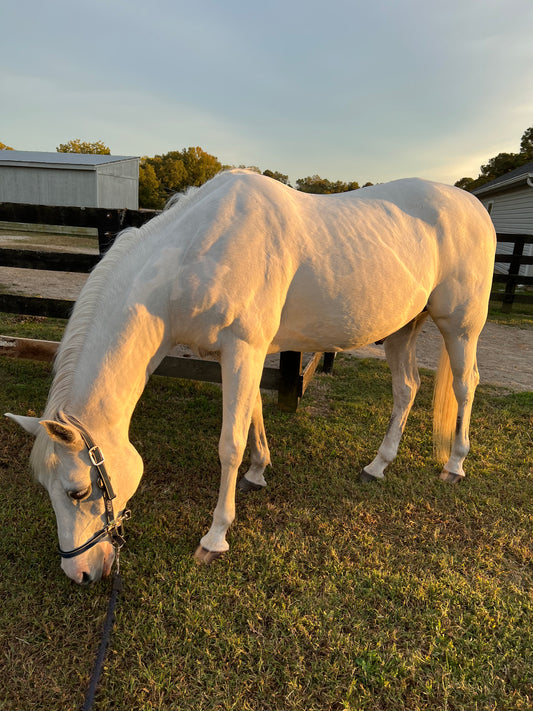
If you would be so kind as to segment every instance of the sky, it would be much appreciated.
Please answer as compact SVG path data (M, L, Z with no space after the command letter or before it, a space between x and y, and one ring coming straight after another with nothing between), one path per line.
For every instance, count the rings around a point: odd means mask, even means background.
M255 166L287 174L292 181L315 174L332 180L380 182L414 176L450 183L466 176L477 177L480 165L499 152L518 152L521 134L533 124L533 0L208 0L3 0L0 27L0 141L18 150L49 151L70 140L103 141L115 155L152 156L197 145L225 164Z

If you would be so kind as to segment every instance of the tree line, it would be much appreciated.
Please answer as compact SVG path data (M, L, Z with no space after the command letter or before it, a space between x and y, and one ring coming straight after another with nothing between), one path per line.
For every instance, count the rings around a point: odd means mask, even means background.
M455 185L468 191L471 191L521 166L533 161L533 126L525 130L522 136L518 153L510 153L502 152L489 159L488 162L480 167L480 172L477 178L465 177L457 181Z
M214 156L209 154L199 147L189 147L150 157L142 157L140 161L139 174L139 204L141 208L161 209L172 194L182 191L191 186L200 186L221 171L235 166L224 165ZM518 153L500 153L481 166L478 178L465 177L455 182L456 186L470 191L533 160L533 127L527 128L522 136ZM298 190L306 193L325 194L339 193L359 189L360 185L357 181L331 181L316 175L298 178L294 187ZM60 152L76 153L111 154L110 148L101 141L90 142L74 139L58 146L56 150ZM247 168L290 186L288 176L280 172L268 169L263 171L256 166L239 165L240 168ZM0 150L13 150L12 148L0 142ZM373 184L367 181L363 187Z
M139 177L139 203L141 207L162 208L170 195L184 190L190 186L200 186L219 172L235 166L224 165L215 157L205 152L199 147L190 147L179 151L174 151L153 157L145 157L141 159ZM328 194L354 190L360 187L356 181L349 182L337 181L333 182L316 175L296 180L296 189L304 192ZM263 171L256 166L239 165L240 168L246 168L276 180L290 186L288 175L268 169Z
M209 154L199 147L189 147L153 157L141 157L139 169L139 207L144 208L161 209L172 194L183 191L192 186L199 187L219 172L236 166L224 165L214 156ZM302 192L328 194L354 190L360 187L358 182L331 181L317 175L313 175L296 180L296 189ZM90 142L74 139L58 146L56 151L67 153L83 153L107 155L111 153L110 148L101 141ZM288 175L268 169L263 171L256 166L239 165L240 168L247 168L290 186ZM0 142L0 150L14 150Z

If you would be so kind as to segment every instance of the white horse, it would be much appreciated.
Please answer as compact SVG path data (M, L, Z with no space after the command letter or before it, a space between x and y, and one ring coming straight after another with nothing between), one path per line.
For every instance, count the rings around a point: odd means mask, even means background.
M390 424L375 459L363 469L362 480L383 479L385 468L394 458L419 382L415 359L415 340L426 317L430 314L445 339L443 365L437 378L435 433L448 446L441 477L452 482L464 478L463 463L469 449L468 428L477 380L476 343L485 321L493 270L495 235L490 218L478 200L460 189L416 179L400 180L347 193L324 196L300 193L274 180L247 171L235 170L223 173L184 196L140 229L126 229L92 273L76 304L57 356L54 378L43 418L8 415L36 437L31 459L38 480L47 488L56 514L63 570L76 582L91 582L110 572L120 539L119 526L143 473L142 459L127 438L132 413L150 375L175 344L187 344L200 354L218 354L222 372L223 416L219 448L221 475L219 496L209 531L201 540L195 556L206 562L227 550L226 531L234 519L237 471L249 436L252 462L242 481L243 489L265 487L264 471L270 460L263 422L259 387L265 355L282 350L339 352L383 339L392 374L394 402ZM455 407L443 404L448 395Z

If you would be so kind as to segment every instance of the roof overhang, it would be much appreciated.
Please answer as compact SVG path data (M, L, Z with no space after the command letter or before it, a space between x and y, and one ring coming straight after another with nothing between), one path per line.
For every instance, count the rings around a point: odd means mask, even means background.
M533 188L533 172L526 172L505 180L501 180L494 184L489 184L483 185L475 189L471 193L477 196L494 192L500 192L500 191L515 187L523 183L528 186Z

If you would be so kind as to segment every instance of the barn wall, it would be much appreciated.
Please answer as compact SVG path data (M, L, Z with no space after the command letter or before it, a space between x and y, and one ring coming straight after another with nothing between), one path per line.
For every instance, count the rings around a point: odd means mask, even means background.
M490 210L490 214L497 233L502 234L533 234L533 189L525 185L507 191L486 196L478 196L485 207ZM512 254L514 247L513 243L498 243L498 253L505 254ZM520 270L520 275L533 276L533 267L529 265L521 265ZM508 265L496 263L495 271L501 273L508 273ZM524 255L533 256L533 245L524 245Z
M97 196L95 176L94 171L45 168L46 167L26 166L3 166L0 185L0 201L7 202L70 206L76 206L97 207Z
M98 166L97 175L97 191L98 207L138 209L138 191L139 161L134 159L120 162L106 164Z
M518 187L518 188L490 196L480 198L482 202L488 209L489 202L493 203L492 209L490 214L497 232L503 232L519 234L533 234L533 189L527 186Z
M0 202L8 202L63 206L116 208L138 209L138 193L139 159L134 157L125 157L114 160L106 160L107 156L72 156L65 154L43 154L27 152L10 152L2 151L2 161L0 161Z

